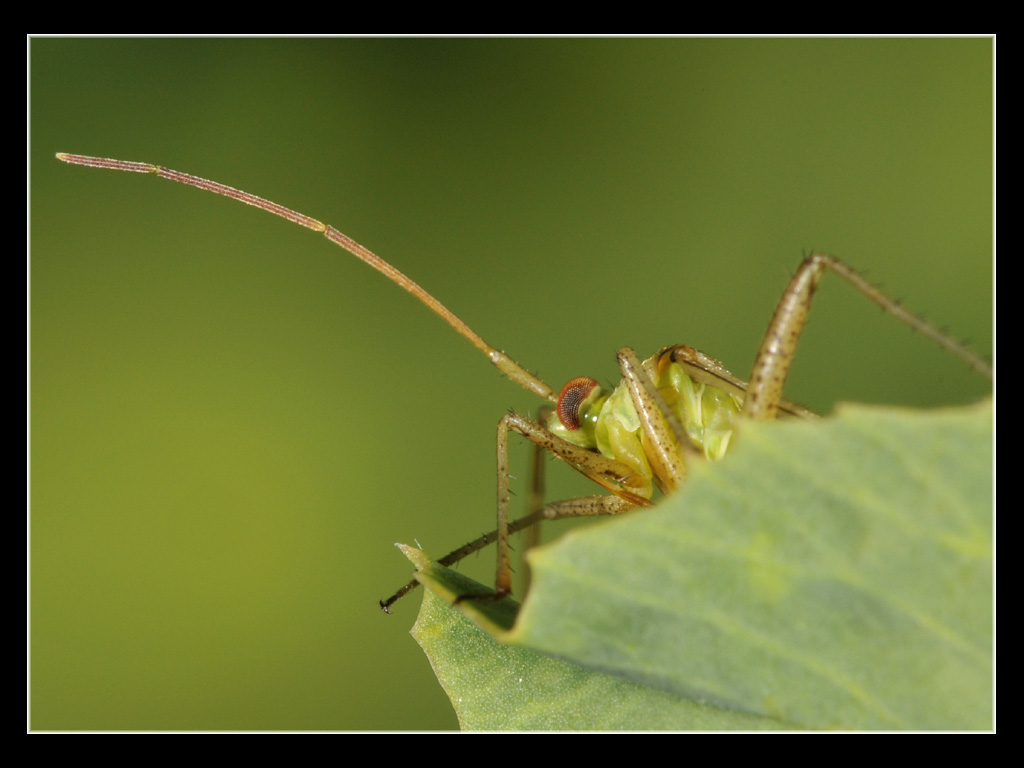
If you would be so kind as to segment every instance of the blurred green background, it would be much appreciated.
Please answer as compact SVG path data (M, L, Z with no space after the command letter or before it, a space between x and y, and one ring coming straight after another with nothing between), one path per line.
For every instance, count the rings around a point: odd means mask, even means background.
M380 39L37 39L30 41L31 365L31 726L36 729L436 729L457 727L453 711L408 631L419 605L415 594L383 616L376 603L407 580L411 569L391 543L416 541L437 556L494 527L494 426L507 409L534 412L537 402L500 377L477 352L405 293L319 236L243 205L152 177L70 167L53 158L60 151L153 162L240 187L331 223L406 271L488 339L557 387L576 374L616 380L615 349L628 343L644 356L671 342L696 345L744 377L783 286L807 249L830 250L866 272L912 308L991 355L993 315L992 41L985 39L384 40ZM841 400L929 407L971 402L989 391L987 382L829 277L820 292L789 386L790 397L825 413ZM552 498L588 490L564 469L551 468ZM494 578L490 550L463 567L484 581ZM527 448L520 447L516 473L523 488Z

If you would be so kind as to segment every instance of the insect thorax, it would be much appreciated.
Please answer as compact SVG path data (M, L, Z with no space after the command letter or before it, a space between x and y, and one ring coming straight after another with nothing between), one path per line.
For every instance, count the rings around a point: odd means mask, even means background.
M657 371L657 388L682 427L692 447L713 461L726 455L733 434L734 422L742 407L742 400L737 396L713 386L694 381L680 364L652 358L644 364L644 369ZM592 450L625 463L650 484L654 474L644 448L641 421L631 398L627 384L623 379L611 393L597 387L579 406L579 429L568 429L554 415L546 425L551 432L576 445Z

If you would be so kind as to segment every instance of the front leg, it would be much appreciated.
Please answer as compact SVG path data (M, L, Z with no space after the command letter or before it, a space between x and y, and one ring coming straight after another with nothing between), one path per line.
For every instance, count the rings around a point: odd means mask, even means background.
M521 434L537 446L549 452L610 491L629 508L650 505L649 500L623 488L635 471L623 463L573 444L557 436L539 424L516 413L508 413L498 423L496 444L497 448L497 561L494 598L499 599L511 593L512 587L509 547L509 520L508 513L510 501L508 459L508 434L510 430ZM582 514L607 514L622 511L623 504L616 504L615 512L576 512L575 516Z

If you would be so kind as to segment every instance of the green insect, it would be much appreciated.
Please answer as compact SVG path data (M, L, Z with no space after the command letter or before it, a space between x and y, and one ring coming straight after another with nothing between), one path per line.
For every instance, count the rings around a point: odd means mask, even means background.
M157 175L244 202L319 232L408 291L479 349L506 377L548 402L537 421L510 412L499 421L497 433L497 529L436 561L447 566L492 543L498 545L495 589L485 599L500 599L512 593L509 535L544 520L595 515L612 515L651 505L654 488L670 494L685 484L688 463L699 456L715 461L727 454L738 419L771 420L780 415L808 418L814 414L782 398L784 385L816 288L826 271L838 274L877 305L968 363L983 375L992 378L992 366L969 349L911 313L833 255L816 252L804 260L782 296L757 355L749 383L737 378L716 360L686 345L667 346L643 362L626 346L616 354L623 380L609 392L587 377L574 378L558 393L501 351L491 346L428 292L384 260L333 227L255 195L202 178L150 164L59 153L59 160L77 165ZM551 453L605 489L605 494L542 505L520 520L509 521L508 432L517 432L535 445L535 454ZM379 604L385 611L418 584L413 580Z

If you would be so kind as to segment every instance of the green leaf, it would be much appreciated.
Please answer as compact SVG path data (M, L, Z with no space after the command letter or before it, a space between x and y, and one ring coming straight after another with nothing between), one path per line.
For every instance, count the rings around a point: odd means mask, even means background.
M429 656L437 677L449 695L464 730L631 730L676 729L684 722L695 728L710 729L740 728L749 730L779 727L772 720L721 710L693 700L550 657L527 648L502 644L449 604L450 591L466 585L471 591L481 586L455 572L428 562L424 578L429 584L413 634ZM504 600L501 604L478 603L482 611L491 615L506 613L513 619L518 604ZM437 597L434 588L445 594Z
M652 509L588 526L530 554L534 586L513 627L515 604L480 601L447 602L476 589L456 574L422 563L423 581L442 598L427 597L415 631L466 728L501 729L726 729L730 728L991 729L992 723L993 584L992 579L992 410L988 403L971 408L919 413L890 409L847 407L824 421L746 425L727 461L695 466L685 489ZM500 644L467 620L463 613L496 635Z

